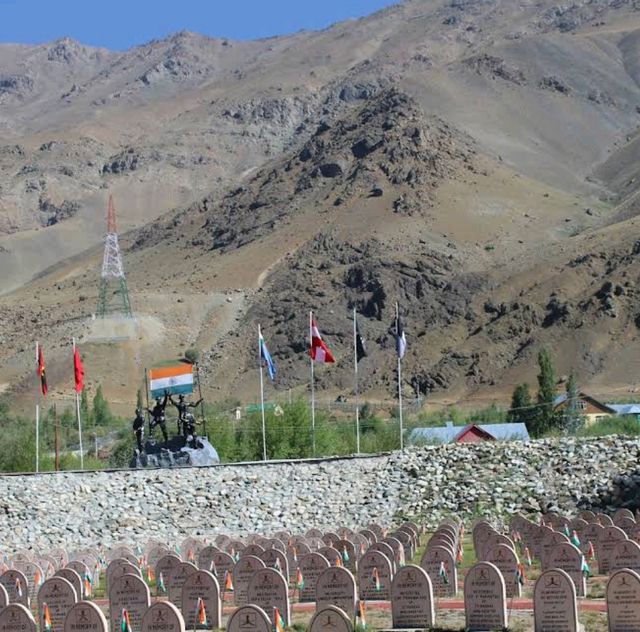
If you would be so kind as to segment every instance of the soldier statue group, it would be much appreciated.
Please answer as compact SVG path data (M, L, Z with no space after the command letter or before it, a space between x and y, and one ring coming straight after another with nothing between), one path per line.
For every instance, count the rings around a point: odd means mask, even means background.
M196 434L196 426L202 422L197 422L193 413L188 409L195 408L201 404L202 398L195 402L186 402L183 394L179 394L178 401L174 400L172 395L165 391L164 398L157 396L153 408L142 409L138 407L135 412L136 416L133 422L133 429L138 451L143 452L144 426L145 419L143 415L145 411L150 415L149 422L149 437L151 437L156 426L159 426L165 442L169 440L166 424L166 416L165 411L167 403L171 403L178 411L177 425L178 435L182 435L186 443L190 439L195 446Z

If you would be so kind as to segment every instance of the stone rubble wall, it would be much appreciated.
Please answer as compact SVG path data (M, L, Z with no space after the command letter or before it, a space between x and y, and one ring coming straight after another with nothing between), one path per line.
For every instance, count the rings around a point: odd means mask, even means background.
M150 537L173 542L190 535L269 533L284 528L300 534L309 528L362 527L372 520L386 526L410 517L434 528L445 515L456 514L468 520L481 515L501 520L518 511L527 514L556 509L571 514L579 508L606 505L622 498L614 481L631 481L640 455L640 440L615 437L586 440L565 439L522 442L499 442L418 447L378 456L305 462L290 462L160 470L50 474L30 476L0 476L0 551L7 552L23 547L109 545L121 541L144 544Z

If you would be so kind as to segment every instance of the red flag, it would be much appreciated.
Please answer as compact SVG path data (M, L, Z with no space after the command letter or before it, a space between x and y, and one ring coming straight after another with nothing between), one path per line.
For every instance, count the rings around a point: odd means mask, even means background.
M334 363L335 360L331 352L321 337L315 320L312 316L311 319L311 344L310 353L312 360L318 363Z
M46 395L48 391L48 387L46 378L45 363L42 347L37 343L38 352L37 361L37 374L40 380L40 388L43 395Z
M75 389L77 393L82 392L84 385L84 369L82 361L79 353L77 347L74 347L74 354L73 359L74 365L75 385Z

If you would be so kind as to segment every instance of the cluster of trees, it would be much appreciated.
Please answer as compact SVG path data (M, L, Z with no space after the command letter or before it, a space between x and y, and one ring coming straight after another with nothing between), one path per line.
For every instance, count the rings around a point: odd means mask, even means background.
M578 408L578 393L574 374L570 375L566 383L566 392L567 404L561 412L556 412L554 403L558 395L556 388L557 382L555 370L551 356L545 348L538 353L538 363L539 371L537 376L538 388L535 403L528 383L523 383L516 386L512 395L511 404L507 417L509 421L525 423L531 436L539 437L552 433L574 434L585 424Z

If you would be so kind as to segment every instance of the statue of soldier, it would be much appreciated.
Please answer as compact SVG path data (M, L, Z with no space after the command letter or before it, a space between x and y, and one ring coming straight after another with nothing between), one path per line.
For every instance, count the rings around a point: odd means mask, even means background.
M154 427L160 426L163 436L165 442L168 441L168 436L166 426L165 410L169 397L168 391L165 391L164 398L156 397L155 406L151 409L147 409L151 416L149 427L149 433L151 437Z
M186 443L190 435L191 437L193 446L196 447L196 441L197 437L196 430L196 425L200 422L197 422L194 415L190 412L186 412L182 422L182 429L183 437Z
M172 395L169 396L169 400L173 406L178 410L178 432L180 432L180 428L182 425L182 435L185 437L192 433L186 433L185 427L187 414L189 408L196 408L202 402L202 398L197 401L198 402L192 403L186 402L183 394L180 394L177 402L173 399Z
M144 421L144 418L142 414L142 410L140 408L136 408L135 414L136 414L135 418L133 422L133 432L135 435L137 445L137 449L141 452L143 451Z

